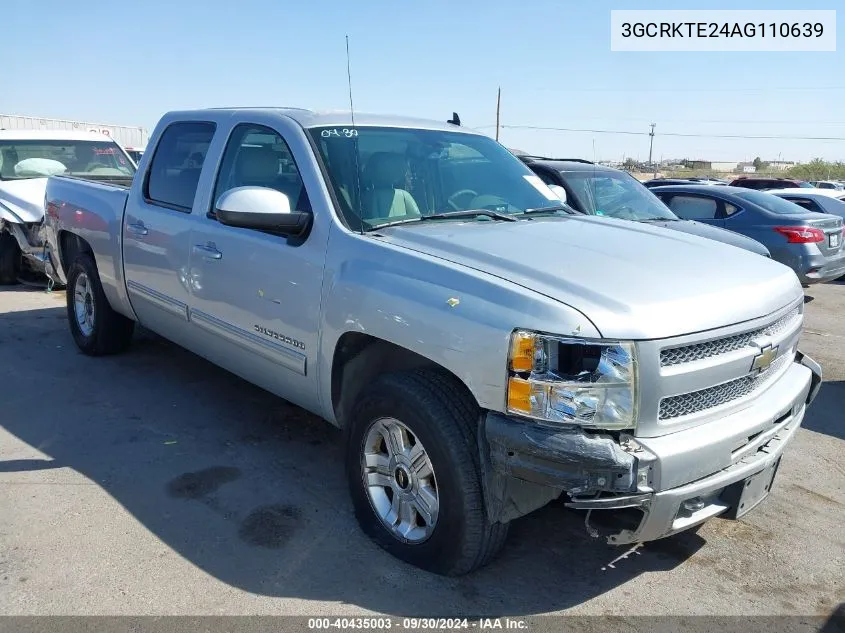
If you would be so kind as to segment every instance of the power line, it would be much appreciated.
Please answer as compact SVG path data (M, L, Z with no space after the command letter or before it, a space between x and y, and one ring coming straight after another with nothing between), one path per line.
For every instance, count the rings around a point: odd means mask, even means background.
M513 125L503 124L498 127L504 128L521 129L529 129L553 131L578 132L607 133L612 134L633 135L640 136L650 134L647 132L623 131L617 130L584 129L576 128L545 127L543 126ZM483 126L473 126L477 129L482 129L492 127L492 125L487 125Z
M660 136L703 138L761 139L780 140L803 140L826 141L845 141L845 137L786 136L782 135L752 135L718 134L682 133L672 132L662 132ZM575 132L627 135L642 136L650 136L651 132L635 131L570 128L543 126L512 125L501 125L502 128L515 129L528 129L550 131Z
M784 86L762 87L723 87L705 88L685 87L663 88L637 87L614 88L604 87L591 87L585 88L581 87L565 88L555 86L547 88L543 87L521 89L522 92L603 92L621 92L625 93L638 92L670 92L674 93L697 92L764 92L795 92L818 91L840 91L845 90L845 86L830 86L826 87L812 86L804 87Z
M688 124L709 123L732 124L787 124L796 125L796 120L748 119L673 119L665 119L661 118L662 123L679 123ZM580 115L571 118L582 120L613 121L646 122L651 121L654 117L622 117L613 115L597 116L587 116ZM845 125L845 121L827 121L811 120L812 125ZM474 126L478 129L489 128L493 127L493 123L488 125Z

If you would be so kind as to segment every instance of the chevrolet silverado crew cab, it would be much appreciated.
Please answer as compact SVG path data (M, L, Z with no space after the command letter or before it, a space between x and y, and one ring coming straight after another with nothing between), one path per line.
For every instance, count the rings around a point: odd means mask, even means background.
M616 544L650 541L696 526L714 516L741 517L768 495L781 458L819 387L822 370L797 349L804 309L802 290L794 272L777 262L718 242L665 229L576 213L502 145L459 125L380 116L317 113L296 109L216 109L169 113L160 121L129 188L59 176L49 179L46 195L48 243L67 282L68 323L77 346L88 355L110 354L125 350L137 323L346 430L345 466L356 516L363 530L387 551L412 564L443 574L464 574L490 561L503 545L510 521L557 499L586 513L588 532Z

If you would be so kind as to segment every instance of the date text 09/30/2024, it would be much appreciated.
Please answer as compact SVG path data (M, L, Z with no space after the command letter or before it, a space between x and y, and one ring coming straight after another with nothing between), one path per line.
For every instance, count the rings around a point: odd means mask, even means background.
M483 618L476 620L470 620L466 618L409 618L395 619L388 617L362 617L358 618L308 618L308 628L313 630L348 629L387 630L393 629L412 630L442 630L465 629L492 630L499 629L524 630L528 628L527 622L521 619L507 618Z

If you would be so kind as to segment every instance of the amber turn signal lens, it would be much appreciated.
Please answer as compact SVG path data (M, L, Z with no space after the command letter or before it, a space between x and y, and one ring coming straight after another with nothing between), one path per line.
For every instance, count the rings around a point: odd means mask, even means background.
M511 377L508 383L508 409L527 413L531 413L531 402L530 398L531 390L531 386L530 382L519 378Z
M518 372L527 372L532 370L534 365L535 349L535 335L525 332L515 332L512 338L511 347L510 370Z

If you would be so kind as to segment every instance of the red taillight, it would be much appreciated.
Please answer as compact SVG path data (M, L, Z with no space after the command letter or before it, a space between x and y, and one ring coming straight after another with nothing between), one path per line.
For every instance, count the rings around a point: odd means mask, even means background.
M825 235L821 230L811 227L802 227L781 226L773 228L775 231L787 237L788 243L818 243L825 241Z

